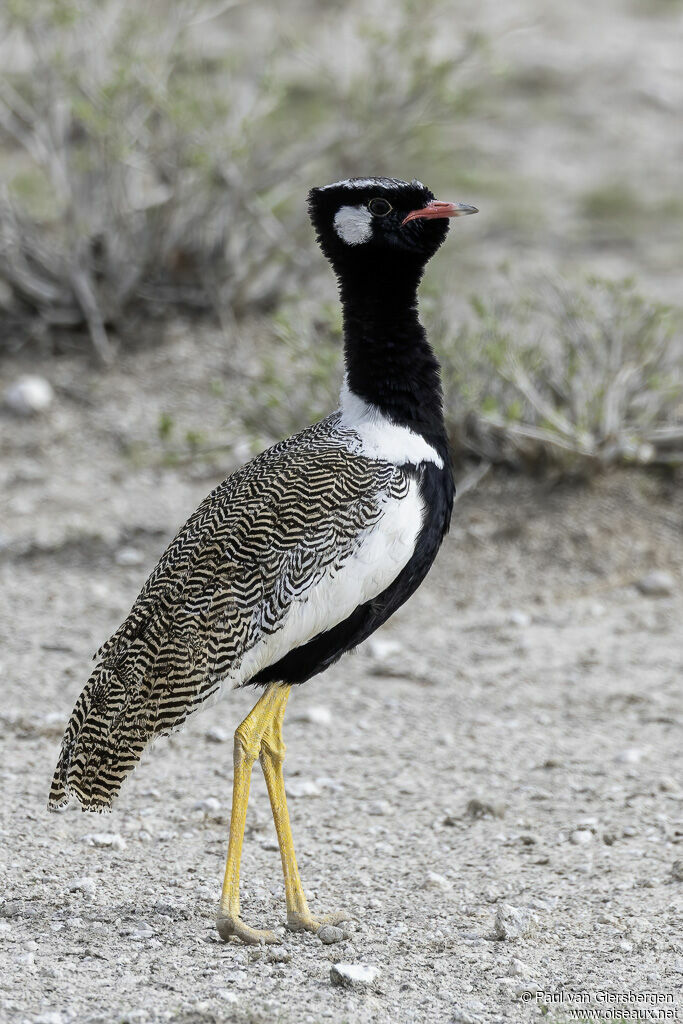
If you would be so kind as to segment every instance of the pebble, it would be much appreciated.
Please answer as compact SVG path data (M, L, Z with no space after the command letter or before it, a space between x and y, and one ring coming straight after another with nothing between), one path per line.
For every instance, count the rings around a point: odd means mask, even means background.
M120 834L114 833L91 833L83 836L81 841L91 846L99 848L106 848L118 850L124 850L127 844L125 839Z
M530 976L530 971L526 964L517 958L513 958L510 964L509 971L511 976L526 978Z
M341 928L328 924L322 926L316 933L318 937L323 944L333 944L341 941L344 937L344 933Z
M402 644L396 640L376 635L365 643L365 648L372 658L378 661L383 661L402 652Z
M65 1018L59 1011L48 1011L40 1014L32 1019L32 1024L64 1024Z
M225 730L218 726L208 728L205 734L205 738L208 742L217 743L221 743L225 742L230 738L230 734Z
M238 996L232 991L228 989L224 988L218 989L216 994L221 1001L225 1003L234 1004L238 1002Z
M50 384L45 378L35 375L24 375L18 379L4 391L4 403L8 409L17 415L24 416L30 416L42 413L48 409L54 398L54 393Z
M296 713L293 717L294 722L295 721L326 727L331 725L333 720L332 714L328 707L311 705Z
M438 873L430 871L427 876L422 886L423 889L446 891L452 889L452 883L444 876Z
M480 1018L464 1008L456 1006L452 1012L451 1021L455 1024L480 1024Z
M640 593L646 596L656 597L657 596L670 596L673 592L675 585L674 578L669 572L661 570L653 570L642 577L636 582L636 586Z
M311 780L293 778L286 781L286 794L292 798L311 797L321 796L321 791L317 784Z
M391 812L391 805L385 800L378 800L367 805L366 810L369 815L376 816L384 816Z
M627 764L637 764L641 761L643 754L642 750L635 748L626 748L617 754L614 759L616 763Z
M378 980L380 972L377 967L369 965L342 963L333 964L330 970L330 979L332 984L340 986L362 990L370 987Z
M498 906L495 917L493 934L496 939L509 941L532 935L536 928L537 922L536 916L529 910L517 908L507 903L503 903Z
M218 799L214 797L209 797L195 802L192 807L192 811L200 811L206 814L215 814L219 813L221 809L221 805Z
M531 623L531 616L526 612L518 609L512 611L508 617L508 620L511 625L515 625L521 627L528 627Z
M678 859L673 862L671 870L671 874L674 880L679 881L683 881L683 860Z
M474 798L467 803L466 812L468 816L477 819L487 817L503 818L506 809L502 803Z
M571 843L575 845L584 845L593 841L593 834L589 829L581 828L582 829L577 829L572 832L569 837Z
M144 560L144 554L136 548L130 547L122 547L115 553L115 561L118 566L139 566Z
M268 948L266 958L269 963L277 963L282 964L291 962L291 953L288 949L278 946Z
M71 892L75 892L79 891L90 896L94 895L97 889L97 883L92 877L82 877L73 880L68 886L68 890Z

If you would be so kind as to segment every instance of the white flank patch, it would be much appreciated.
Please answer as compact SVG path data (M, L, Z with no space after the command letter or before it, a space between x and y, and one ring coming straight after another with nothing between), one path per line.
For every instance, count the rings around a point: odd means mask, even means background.
M406 427L392 423L376 406L366 402L351 391L345 381L341 391L340 402L342 417L341 426L351 429L360 436L363 445L362 454L398 465L409 463L416 465L425 462L433 462L439 469L443 468L443 460L435 449L420 435Z
M372 235L372 213L364 206L343 206L337 212L334 219L334 228L341 239L352 246L366 242Z
M341 566L331 566L318 583L293 602L275 633L265 637L246 653L239 666L225 680L234 687L251 678L266 666L273 664L292 650L304 644L320 633L328 630L348 618L356 608L380 594L394 581L413 555L417 538L422 525L424 510L417 482L413 481L404 499L387 498L381 519L361 536L354 552Z

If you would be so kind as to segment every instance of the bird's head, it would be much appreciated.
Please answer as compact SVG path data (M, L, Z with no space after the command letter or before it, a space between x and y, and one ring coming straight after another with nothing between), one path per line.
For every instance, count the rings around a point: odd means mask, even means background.
M410 182L383 177L349 179L313 189L309 193L309 212L322 250L340 276L356 268L365 272L386 264L414 268L418 274L444 241L448 231L449 218L475 213L477 208L465 204L437 201L431 191L417 179Z

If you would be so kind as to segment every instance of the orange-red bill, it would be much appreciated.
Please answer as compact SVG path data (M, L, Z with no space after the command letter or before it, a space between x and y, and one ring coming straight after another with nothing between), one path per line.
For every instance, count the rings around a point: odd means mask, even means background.
M447 218L470 215L479 212L476 207L463 203L451 203L437 200L433 200L424 207L411 211L403 220L401 226L413 220L420 219L428 219Z

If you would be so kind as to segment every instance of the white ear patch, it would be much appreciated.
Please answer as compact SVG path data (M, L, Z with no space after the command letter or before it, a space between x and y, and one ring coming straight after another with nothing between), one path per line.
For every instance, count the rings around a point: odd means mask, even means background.
M372 215L366 206L358 206L344 206L339 209L334 218L334 228L341 239L350 245L357 245L367 241L372 235Z

